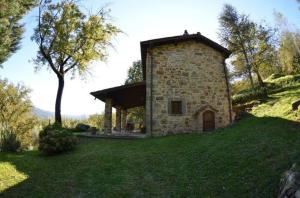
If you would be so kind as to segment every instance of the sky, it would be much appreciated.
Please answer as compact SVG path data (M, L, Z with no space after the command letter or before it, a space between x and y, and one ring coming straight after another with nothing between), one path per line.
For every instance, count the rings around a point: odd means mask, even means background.
M249 1L243 0L154 0L84 0L80 3L84 11L95 11L106 5L111 11L111 22L121 29L123 32L113 39L113 48L108 49L109 55L105 62L94 61L91 65L91 74L85 81L80 78L72 79L68 76L66 79L62 102L62 114L73 115L87 115L97 113L102 113L104 109L104 103L99 100L96 100L89 94L90 92L124 84L127 74L127 70L132 64L132 62L140 59L140 41L170 36L182 35L185 29L190 33L202 32L201 34L219 43L217 32L219 27L218 18L224 4L228 3L232 5L240 12L250 15L251 19L257 22L265 21L267 24L274 25L275 21L273 12L281 12L291 24L298 25L300 21L300 15L299 4L294 0L253 0ZM30 96L34 106L45 110L54 112L56 93L58 84L57 78L53 72L44 67L39 71L35 71L35 67L31 60L36 57L37 49L37 45L30 39L37 24L36 19L38 9L34 9L26 15L22 21L25 25L25 32L21 44L21 49L14 54L3 64L4 68L0 70L0 78L6 78L15 83L21 83L28 87L32 90Z

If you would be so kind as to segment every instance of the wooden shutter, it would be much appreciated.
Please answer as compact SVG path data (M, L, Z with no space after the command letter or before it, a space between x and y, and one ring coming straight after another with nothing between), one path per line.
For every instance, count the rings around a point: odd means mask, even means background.
M182 114L182 101L171 101L171 114Z

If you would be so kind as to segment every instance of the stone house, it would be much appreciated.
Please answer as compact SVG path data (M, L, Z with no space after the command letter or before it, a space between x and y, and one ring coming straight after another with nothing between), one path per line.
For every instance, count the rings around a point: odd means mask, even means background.
M225 59L229 57L230 51L213 41L205 37L199 33L195 34L189 34L185 31L184 35L156 39L140 42L141 58L143 70L143 77L144 81L136 83L102 90L90 93L95 97L105 102L105 132L110 133L112 129L112 107L116 108L116 131L125 131L127 109L140 106L145 107L145 118L146 134L153 136L157 136L170 134L209 131L229 125L232 121L232 107L225 63Z

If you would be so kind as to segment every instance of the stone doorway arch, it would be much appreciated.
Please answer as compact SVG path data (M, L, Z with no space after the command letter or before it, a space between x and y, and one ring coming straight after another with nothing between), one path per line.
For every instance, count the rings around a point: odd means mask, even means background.
M204 111L202 115L203 131L211 131L215 130L215 114L214 112L210 110L205 110L207 111Z

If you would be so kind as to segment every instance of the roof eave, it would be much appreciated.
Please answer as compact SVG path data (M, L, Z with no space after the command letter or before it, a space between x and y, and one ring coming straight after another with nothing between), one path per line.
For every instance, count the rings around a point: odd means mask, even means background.
M226 59L231 55L231 51L217 43L202 35L197 33L197 34L186 35L169 37L162 38L150 40L142 41L140 43L141 52L141 56L143 71L143 78L145 81L146 77L146 59L147 49L151 46L157 46L167 44L182 42L190 40L195 40L203 43L213 48L223 54L225 59Z

